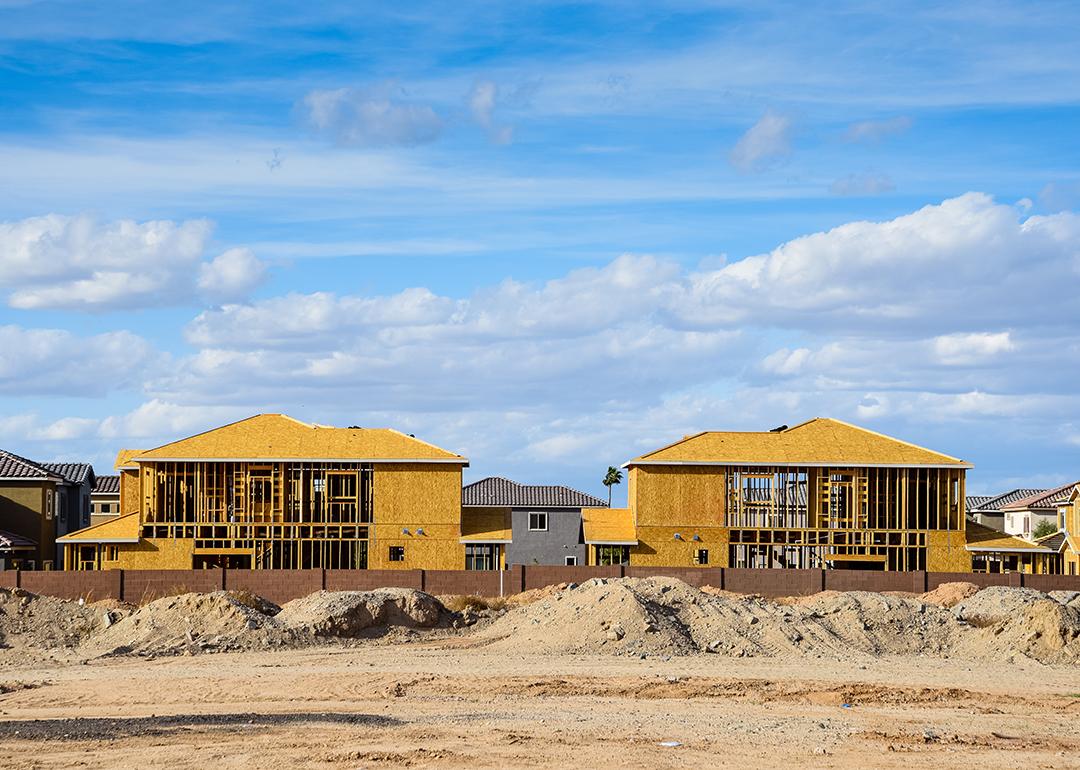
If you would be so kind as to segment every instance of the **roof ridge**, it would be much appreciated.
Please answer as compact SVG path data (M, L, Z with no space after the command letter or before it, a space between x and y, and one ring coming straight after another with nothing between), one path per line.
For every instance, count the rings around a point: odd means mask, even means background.
M410 440L452 455L464 459L464 455L462 455L443 448L419 438L412 434L408 434L394 428L368 428L367 430L385 430L399 435Z
M42 464L19 455L8 450L0 449L0 454L5 455L12 460L22 464L35 471L40 472L46 475L60 475L53 472L48 469Z
M812 419L791 428L787 432L791 431L817 421L832 422L857 430L874 435L881 438L903 444L910 447L946 458L957 463L964 463L962 459L901 439L838 419L829 417L824 418L816 417Z

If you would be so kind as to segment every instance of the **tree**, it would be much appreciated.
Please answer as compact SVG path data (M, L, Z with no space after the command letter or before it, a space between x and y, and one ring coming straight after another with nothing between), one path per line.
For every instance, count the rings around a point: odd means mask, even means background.
M612 492L612 487L615 485L620 484L623 478L622 472L613 466L609 466L602 483L608 488L609 496L609 508L611 504Z
M1058 530L1057 526L1052 522L1045 519L1038 524L1037 524L1032 533L1032 538L1036 540L1056 533Z

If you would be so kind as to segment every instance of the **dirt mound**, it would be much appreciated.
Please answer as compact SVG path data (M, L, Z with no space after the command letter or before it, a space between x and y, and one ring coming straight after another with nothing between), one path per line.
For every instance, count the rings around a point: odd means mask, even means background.
M1080 609L1059 604L1040 592L1006 588L976 593L950 610L921 598L864 592L827 592L782 603L713 591L701 591L673 578L593 580L514 610L473 636L480 645L526 653L600 653L653 656L680 655L705 652L737 656L801 656L834 658L931 655L1003 660L1020 656L1056 663L1080 660ZM944 603L971 590L956 584L930 597Z
M952 607L979 592L980 587L972 582L955 582L943 583L936 588L921 595L921 599L924 603L937 605L948 608Z
M400 588L387 588L366 592L349 591L341 592L321 591L285 604L274 620L284 628L319 637L347 638L360 636L363 632L376 627L432 628L449 622L450 614L436 598L424 592Z
M37 651L73 648L97 630L110 622L105 610L78 602L37 595L24 590L2 588L0 592L0 646L23 651Z
M192 593L162 598L146 604L94 636L86 645L87 650L101 654L118 654L135 653L161 655L206 651L267 647L281 642L277 624L272 615L279 609L263 599L242 593L216 591L208 594Z

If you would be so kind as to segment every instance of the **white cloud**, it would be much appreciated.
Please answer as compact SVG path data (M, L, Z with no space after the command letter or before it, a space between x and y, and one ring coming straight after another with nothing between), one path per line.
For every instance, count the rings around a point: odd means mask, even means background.
M832 182L829 189L833 195L848 196L862 196L877 195L893 191L896 187L890 177L884 174L875 172L865 172L858 174L849 174Z
M8 305L21 309L61 308L83 310L97 310L178 304L192 300L196 292L194 275L207 264L202 262L212 227L206 220L137 222L125 219L101 224L90 217L51 214L0 224L0 281L9 290ZM261 276L263 269L255 256L247 252L243 255L248 270ZM240 253L226 252L217 270L239 263Z
M314 89L302 99L301 108L309 125L318 133L330 137L339 144L354 146L411 146L429 143L436 140L442 132L443 121L431 106L406 101L402 97L402 92L390 83L371 88Z
M18 326L0 326L0 393L21 396L60 394L76 396L98 396L134 385L159 358L148 341L127 331L119 331L84 337L59 329L25 329Z
M482 80L475 84L469 95L468 100L469 109L474 121L486 131L490 140L494 143L502 145L509 144L513 139L514 130L512 126L495 124L494 113L500 101L500 92L498 86L490 80Z
M898 116L882 120L872 120L857 122L850 125L844 135L845 141L856 143L876 143L887 137L903 133L910 129L913 122L909 116Z
M222 301L240 300L246 297L266 279L266 264L258 259L249 248L232 248L208 262L202 263L199 268L198 287L202 295Z
M935 338L933 342L935 355L941 363L952 366L977 364L997 357L1004 353L1013 351L1017 348L1009 332L1000 332L996 333L974 333L943 335Z
M769 110L755 124L742 135L730 153L730 161L737 170L744 173L761 171L767 169L777 161L791 154L791 135L793 126L791 117Z

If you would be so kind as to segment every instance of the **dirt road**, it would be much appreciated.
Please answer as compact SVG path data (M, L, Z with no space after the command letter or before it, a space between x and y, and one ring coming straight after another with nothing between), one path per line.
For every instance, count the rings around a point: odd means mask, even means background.
M1031 663L974 665L959 660L888 658L848 663L731 658L711 655L643 660L605 656L527 656L464 648L453 640L438 642L143 659L123 657L78 663L0 663L0 767L36 768L315 767L698 767L773 768L780 766L855 768L1080 768L1080 669Z

